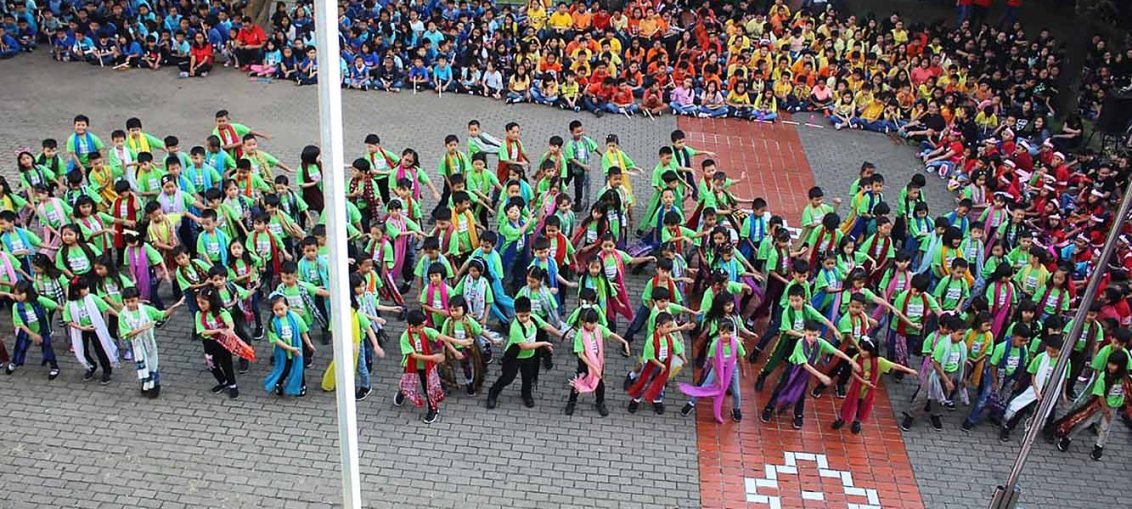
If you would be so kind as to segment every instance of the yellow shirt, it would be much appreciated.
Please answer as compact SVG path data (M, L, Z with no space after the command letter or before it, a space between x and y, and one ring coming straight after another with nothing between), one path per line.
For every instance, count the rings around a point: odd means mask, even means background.
M536 5L527 9L528 24L537 31L542 29L545 25L547 21L547 14L544 8L540 5Z
M573 19L569 12L557 11L549 17L549 24L552 28L565 30L571 28L573 24Z

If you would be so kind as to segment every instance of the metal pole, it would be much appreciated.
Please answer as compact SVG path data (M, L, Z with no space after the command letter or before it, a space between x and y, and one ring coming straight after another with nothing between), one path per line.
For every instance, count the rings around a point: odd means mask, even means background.
M1050 385L1043 393L1038 409L1034 416L1033 422L1022 441L1022 447L1013 466L1005 486L997 486L990 507L992 509L1012 509L1016 504L1020 491L1017 484L1025 463L1039 432L1052 409L1064 382L1064 373L1068 365L1069 354L1065 351L1082 333L1086 314L1094 301L1102 278L1120 235L1120 229L1128 216L1132 200L1132 180L1126 189L1118 212L1114 217L1100 256L1095 265L1068 334L1052 373Z
M352 331L347 245L345 182L341 172L345 166L343 122L340 85L341 81L339 31L337 24L338 5L336 0L316 0L315 5L316 38L318 57L318 83L321 151L324 173L325 214L329 257L330 322L333 335L336 372L336 392L342 477L342 502L345 509L361 509L361 505L354 375L355 371Z

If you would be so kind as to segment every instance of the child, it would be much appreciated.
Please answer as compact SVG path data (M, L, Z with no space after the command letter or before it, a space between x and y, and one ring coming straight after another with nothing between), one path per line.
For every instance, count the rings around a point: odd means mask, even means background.
M975 402L961 426L961 431L968 432L982 419L983 410L990 407L992 423L1001 419L1001 414L1004 405L1011 395L1024 387L1027 363L1029 358L1027 346L1031 333L1028 326L1019 323L1014 329L1011 337L995 346L982 379Z
M1059 439L1057 449L1063 452L1067 451L1073 436L1088 428L1093 424L1097 424L1098 434L1091 456L1093 460L1099 461L1102 457L1105 443L1110 433L1116 412L1124 407L1125 399L1131 385L1128 376L1129 357L1127 351L1114 351L1108 358L1103 370L1094 383L1090 391L1090 398L1080 407L1056 422L1056 433Z
M747 365L737 361L747 355L741 339L737 337L734 324L731 320L723 319L718 322L718 336L713 338L706 351L711 357L710 370L698 386L684 383L680 384L680 390L691 397L681 410L681 415L688 415L695 407L696 397L712 397L714 401L713 406L715 420L720 423L724 422L722 414L723 400L730 390L732 397L732 406L731 419L738 423L742 420L741 410L740 375L747 376ZM740 369L735 369L738 364Z
M508 338L502 362L502 369L499 377L489 390L486 405L488 409L495 409L498 397L502 390L513 382L517 374L522 374L521 391L523 403L528 408L533 408L535 404L532 394L533 386L537 379L539 365L536 350L543 348L552 353L553 347L549 341L536 341L538 331L543 330L560 337L562 332L531 313L532 309L531 300L525 297L519 297L514 300L515 320L510 323Z
M662 312L657 315L652 336L645 343L641 359L642 366L639 377L626 389L631 399L627 409L631 413L636 413L642 399L648 399L652 404L657 414L663 414L665 409L663 402L665 386L675 367L674 358L678 358L681 364L687 364L682 340L673 336L674 321L672 315L666 312Z
M426 315L418 310L409 311L407 319L408 329L401 335L400 344L402 356L401 364L404 371L398 386L398 391L394 399L395 406L399 406L407 399L419 408L427 404L427 413L421 420L427 424L434 423L438 416L438 404L445 399L445 394L438 374L436 370L438 364L443 363L445 359L444 351L432 353L437 341L443 342L443 349L453 349L455 344L466 346L471 345L472 339L458 340L425 326ZM461 360L464 356L458 352L453 352L454 357Z
M598 325L598 312L592 308L582 310L580 314L581 328L577 329L574 335L573 351L579 360L575 377L570 380L571 392L565 410L566 415L573 415L579 394L593 392L595 396L595 406L600 416L605 417L609 414L605 402L605 386L603 377L604 363L604 340L610 338L615 339L622 343L625 353L628 354L630 350L628 342L602 325Z
M816 365L820 355L834 355L849 363L854 372L860 372L860 366L844 353L820 337L821 323L812 319L806 319L801 335L802 339L793 346L793 351L787 360L790 364L780 377L775 389L763 410L760 417L763 423L769 422L775 410L793 405L793 429L802 429L807 386L811 375L827 386L832 383L829 377L817 370ZM791 299L798 297L795 291ZM782 326L788 325L785 319ZM834 333L840 339L840 333Z
M58 377L60 370L52 343L51 316L59 306L57 302L47 297L39 295L31 281L21 281L16 284L9 297L14 301L12 308L12 322L16 332L16 341L10 361L5 367L5 373L10 375L25 362L27 350L34 344L40 345L42 353L42 365L49 366L48 380L53 380Z
M92 380L99 365L103 372L100 385L109 385L113 368L118 366L118 351L103 319L103 313L118 314L103 299L91 294L89 287L85 280L80 278L72 282L68 289L68 301L63 310L63 320L68 326L72 348L80 364L85 367L84 381ZM95 365L95 357L91 355L90 349L94 350L99 364Z
M1042 398L1042 391L1048 388L1053 381L1054 369L1061 351L1062 343L1061 335L1045 337L1042 342L1045 346L1044 350L1032 358L1027 367L1027 372L1030 376L1030 382L1029 387L1013 396L1006 405L1003 422L999 436L1001 441L1006 442L1010 441L1010 433L1027 415L1036 410ZM1043 426L1052 423L1054 412L1051 412L1045 423L1033 423L1032 425ZM1066 398L1063 384L1061 398ZM1055 381L1053 387L1058 385Z
M469 396L474 396L482 387L486 373L486 365L484 351L480 340L485 331L482 325L475 318L467 316L468 305L463 296L455 294L447 304L448 315L439 329L441 333L461 341L471 340L467 346L457 343L453 347L460 355L447 356L442 366L440 375L446 386L451 388L458 387L456 379L457 362L463 375L463 384Z
M273 391L280 396L305 396L307 390L302 359L304 347L310 351L315 351L308 333L309 327L304 319L289 309L286 298L280 295L272 299L271 304L273 315L267 326L267 337L270 343L274 345L273 369L264 381L264 390L269 392Z
M895 370L912 375L917 375L916 371L908 367L894 363L878 355L877 346L871 339L865 337L858 342L859 353L853 358L861 368L860 373L852 373L853 379L849 387L849 395L841 409L838 418L832 423L831 428L837 430L844 426L845 422L852 420L850 431L854 434L860 434L862 422L867 422L871 412L881 376L891 371Z
M798 349L797 344L799 339L808 336L805 327L808 322L815 321L822 326L831 331L838 340L842 340L841 332L829 319L821 315L812 305L807 302L807 289L800 284L791 287L786 293L787 304L782 310L777 331L768 327L768 331L777 332L779 339L771 356L760 372L755 384L755 390L760 393L765 386L765 382L783 360L787 360L793 365L802 364L791 360ZM828 378L824 374L819 378L823 385L829 386ZM794 366L789 366L782 376L790 372ZM779 386L784 379L780 379Z
M940 328L950 330L949 338L939 341L930 355L930 370L922 381L900 426L902 430L909 431L916 418L922 415L930 405L931 411L930 420L932 428L936 431L942 431L941 410L951 402L951 398L959 384L963 379L968 356L967 344L963 341L966 327L960 319L954 316L946 316L940 320L946 323Z
M448 270L439 263L433 263L428 267L427 277L428 283L422 286L419 301L426 314L429 326L435 328L441 326L449 313L448 306L449 296L455 294L455 290L448 286L445 280Z
M234 323L230 314L223 306L219 293L213 286L202 287L196 295L196 306L198 310L194 318L195 332L202 339L206 363L218 383L209 392L216 394L227 391L230 399L238 399L239 393L232 361L233 349L254 360L254 354L249 347L237 338L233 330Z
M157 325L167 320L184 302L184 297L163 311L141 303L139 290L133 287L123 289L121 295L123 306L118 316L118 334L123 339L128 340L133 353L133 359L141 386L142 394L154 400L160 393L160 382L158 352L154 331Z

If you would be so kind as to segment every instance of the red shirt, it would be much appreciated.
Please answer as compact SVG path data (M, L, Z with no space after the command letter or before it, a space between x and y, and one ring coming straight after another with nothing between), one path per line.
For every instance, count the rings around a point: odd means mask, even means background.
M196 62L201 63L207 63L211 64L213 60L213 50L212 45L206 43L200 47L192 46L190 49L190 56L195 59Z
M622 86L617 88L613 96L613 102L618 105L627 105L634 102L634 98L632 89L626 86Z
M257 25L253 24L249 25L246 25L238 31L237 41L248 46L264 45L266 41L266 35L263 29Z

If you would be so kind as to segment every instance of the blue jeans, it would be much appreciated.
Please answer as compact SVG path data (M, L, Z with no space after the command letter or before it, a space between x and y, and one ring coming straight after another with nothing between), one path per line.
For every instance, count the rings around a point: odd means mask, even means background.
M366 356L364 351L358 356L357 363L357 374L359 381L359 388L369 389L371 387L370 376L366 363ZM368 338L363 337L362 341L364 345L368 345ZM363 349L368 348L368 346L364 346Z
M641 331L644 327L650 314L650 310L642 304L638 308L631 323L625 333L624 337L628 342L632 342L636 333Z
M401 89L403 86L403 80L398 80L391 82L390 86L386 87L384 83L380 80L374 80L373 85L374 90L384 90Z
M548 97L544 95L538 87L531 87L531 94L533 101L539 104L547 105L551 105L557 100L557 96L552 97Z
M604 107L605 111L615 114L619 114L623 111L630 114L636 114L639 110L639 106L634 103L623 107L619 107L611 102L605 104Z
M777 119L777 112L772 112L760 111L756 110L751 112L751 118L757 120L773 122Z
M735 410L739 410L741 405L741 385L739 381L740 377L740 371L739 366L735 366L732 372L730 384L730 388L733 399L731 407ZM701 387L710 385L716 382L717 376L717 370L711 369L700 384ZM696 398L689 398L689 404L694 405L696 402ZM742 360L737 361L742 363Z
M591 112L596 113L604 109L606 103L600 99L596 100L588 96L583 96L583 106L586 110Z
M674 112L681 115L695 115L698 111L698 107L694 104L685 105L681 105L675 101L673 101L668 104Z
M713 118L721 118L726 116L729 112L729 108L725 107L714 109L709 108L701 106L699 110L699 113L707 116Z

